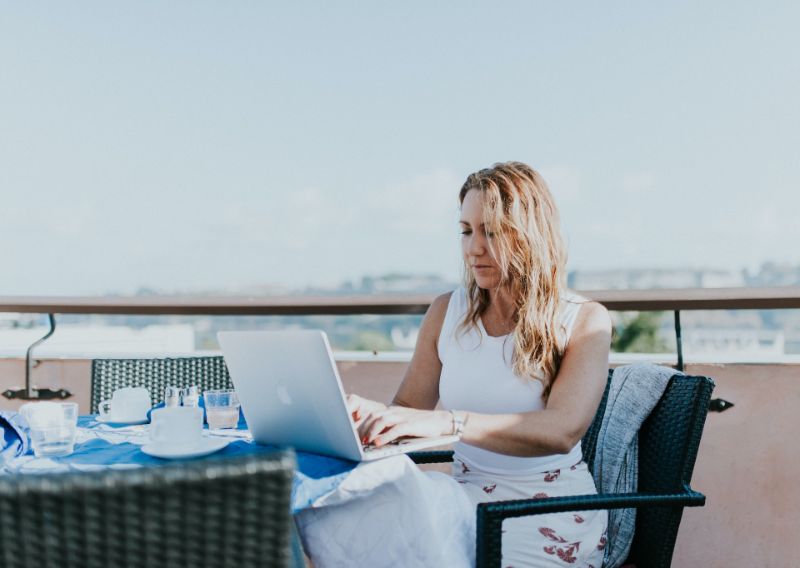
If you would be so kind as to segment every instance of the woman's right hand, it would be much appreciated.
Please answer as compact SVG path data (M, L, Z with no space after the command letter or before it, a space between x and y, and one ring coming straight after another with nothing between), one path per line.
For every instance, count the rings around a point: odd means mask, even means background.
M357 395L352 394L348 394L346 398L347 407L357 427L368 417L372 414L387 409L386 405L379 402L363 398Z

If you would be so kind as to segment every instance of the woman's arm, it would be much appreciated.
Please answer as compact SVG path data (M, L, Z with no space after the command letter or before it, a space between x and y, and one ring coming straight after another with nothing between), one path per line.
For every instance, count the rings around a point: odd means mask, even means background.
M430 410L434 409L439 399L439 380L442 368L438 353L438 341L451 294L447 293L436 298L429 308L422 322L414 352L401 384L391 404L403 407Z
M438 339L446 312L450 297L450 292L436 298L427 311L421 325L413 355L402 382L395 395L392 404L397 407L431 410L436 407L439 397L439 378L442 366L438 356ZM366 432L366 424L372 425L379 414L387 410L386 405L351 394L347 398L348 407L363 438Z
M523 413L493 415L456 411L456 415L467 420L462 435L462 441L488 450L513 456L532 457L569 452L586 432L597 410L606 384L611 333L611 323L607 310L598 303L587 303L581 308L545 410ZM366 440L382 444L404 435L444 435L453 431L449 413L437 411L426 412L390 407L366 420L362 433Z

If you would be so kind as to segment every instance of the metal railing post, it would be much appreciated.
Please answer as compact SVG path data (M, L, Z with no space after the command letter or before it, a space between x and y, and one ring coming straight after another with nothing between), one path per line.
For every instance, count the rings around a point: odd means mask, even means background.
M32 354L35 347L36 347L52 336L55 331L56 326L54 314L48 314L49 326L50 326L48 332L42 337L29 346L26 352L26 358L25 393L27 399L39 398L34 391L31 379L33 361Z
M23 389L16 390L10 389L3 392L3 396L9 399L36 400L41 399L51 399L55 398L64 399L70 397L71 393L65 389L54 390L46 388L40 389L35 389L32 383L33 353L33 349L52 336L56 328L55 318L53 313L49 313L48 318L50 327L47 333L29 346L26 352L25 381L25 385Z
M675 310L674 315L676 338L677 364L676 369L682 372L684 371L684 364L682 348L682 338L681 333L680 314L680 310Z

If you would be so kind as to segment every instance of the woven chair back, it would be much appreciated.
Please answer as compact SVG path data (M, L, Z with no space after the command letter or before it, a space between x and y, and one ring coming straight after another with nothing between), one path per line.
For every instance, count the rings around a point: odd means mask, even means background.
M668 492L680 490L690 482L714 384L712 380L706 377L677 375L673 377L661 399L639 431L639 467L638 490L642 492ZM679 507L667 508L647 508L637 511L636 534L628 560L640 566L670 566L672 556L683 509Z
M290 493L295 460L293 453L289 451L234 458L215 458L134 469L93 472L0 476L0 565L6 568L140 568L158 566L180 566L204 568L286 567L290 562Z
M675 374L671 379L661 399L640 428L638 438L638 492L673 492L682 490L690 482L714 384L712 380L706 377ZM637 510L635 535L627 562L640 566L670 566L683 507L648 507ZM596 416L582 443L584 458L592 471L598 435L606 406L612 372L610 371L606 390Z
M223 356L206 356L199 357L128 359L95 359L92 364L91 413L97 413L100 402L111 398L113 391L122 387L141 386L148 388L153 406L163 401L165 386L173 386L184 388L196 384L201 391L216 389L229 389L233 387Z

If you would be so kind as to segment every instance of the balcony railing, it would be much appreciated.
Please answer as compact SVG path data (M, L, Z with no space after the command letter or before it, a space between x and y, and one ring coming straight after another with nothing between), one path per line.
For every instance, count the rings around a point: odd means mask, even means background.
M33 349L55 332L55 314L151 315L336 315L391 314L423 314L435 298L434 294L417 295L335 296L198 297L176 296L111 297L35 297L13 296L0 297L0 312L31 313L45 313L49 315L50 328L47 334L29 347L26 356L26 375L25 388L4 393L7 398L64 398L70 394L63 390L57 391L37 390L32 387L30 379ZM580 292L585 296L597 301L611 311L670 311L674 312L677 357L676 368L684 369L680 316L682 310L723 310L800 308L800 287L782 287L778 288L721 288L634 290L601 290Z
M0 312L33 313L143 315L347 315L370 314L423 314L435 297L434 293L415 295L334 296L275 296L253 297L241 296L219 297L157 296L129 297L48 297L0 296ZM775 288L707 288L640 290L607 290L585 291L580 293L601 303L612 311L651 311L773 309L800 308L800 287L779 287Z

